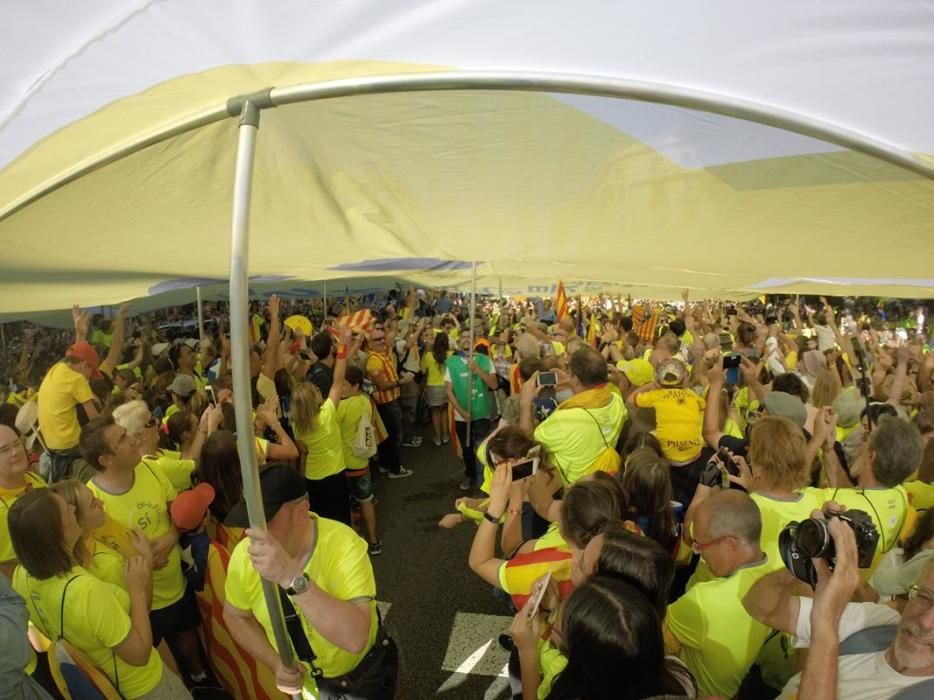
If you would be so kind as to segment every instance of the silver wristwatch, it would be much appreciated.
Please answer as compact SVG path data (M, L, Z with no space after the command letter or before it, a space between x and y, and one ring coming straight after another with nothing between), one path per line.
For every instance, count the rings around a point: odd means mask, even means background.
M286 589L286 593L290 596L297 596L307 591L309 587L309 579L306 573L302 573L292 579L290 586Z

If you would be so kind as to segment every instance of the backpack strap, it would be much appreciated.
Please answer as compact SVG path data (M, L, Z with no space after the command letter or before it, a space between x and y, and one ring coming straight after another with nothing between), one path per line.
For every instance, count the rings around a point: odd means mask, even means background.
M77 574L70 578L66 583L63 590L60 608L60 633L59 637L67 641L64 633L65 629L64 621L65 605L65 601L68 588L74 580L81 575Z

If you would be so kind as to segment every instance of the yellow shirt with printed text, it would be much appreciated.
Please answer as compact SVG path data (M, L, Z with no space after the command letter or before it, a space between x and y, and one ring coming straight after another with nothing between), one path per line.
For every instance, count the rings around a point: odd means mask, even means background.
M682 464L692 461L698 457L704 445L702 431L705 400L689 389L677 388L662 388L635 394L635 405L642 408L654 408L656 415L656 428L654 432L660 443L665 457L674 464Z
M112 494L102 489L94 479L87 483L88 488L103 502L105 511L117 523L129 529L138 528L151 541L169 532L173 527L168 506L176 496L176 492L165 475L141 461L135 468L133 484L129 490L120 494ZM164 609L179 600L185 592L185 582L181 569L180 550L177 543L169 553L168 563L162 569L153 569L153 593L152 610Z

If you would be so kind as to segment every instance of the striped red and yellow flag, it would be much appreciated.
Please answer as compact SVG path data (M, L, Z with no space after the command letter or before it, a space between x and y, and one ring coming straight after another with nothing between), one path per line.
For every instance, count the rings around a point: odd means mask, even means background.
M558 283L556 302L556 313L559 321L563 320L568 317L568 303L563 283L560 279Z

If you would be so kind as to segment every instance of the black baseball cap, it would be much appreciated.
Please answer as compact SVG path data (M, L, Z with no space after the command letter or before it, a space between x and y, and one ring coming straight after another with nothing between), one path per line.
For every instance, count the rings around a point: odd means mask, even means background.
M273 464L266 467L260 474L260 485L265 514L267 521L271 520L283 505L307 495L305 480L294 467L286 464ZM226 525L245 528L250 526L245 500L242 496L228 514L224 521Z

